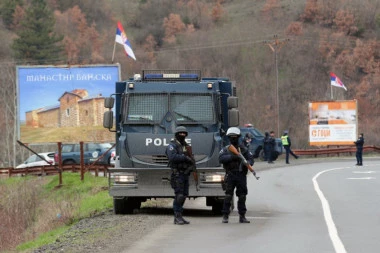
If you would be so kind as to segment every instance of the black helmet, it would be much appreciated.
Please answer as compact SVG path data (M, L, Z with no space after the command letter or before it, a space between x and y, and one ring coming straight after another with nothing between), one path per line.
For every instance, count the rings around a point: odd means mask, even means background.
M253 139L253 135L250 133L246 133L245 135L245 139Z
M176 127L175 131L175 135L176 135L182 132L187 134L185 135L188 136L188 132L186 128L187 127L181 126L177 126L179 127Z

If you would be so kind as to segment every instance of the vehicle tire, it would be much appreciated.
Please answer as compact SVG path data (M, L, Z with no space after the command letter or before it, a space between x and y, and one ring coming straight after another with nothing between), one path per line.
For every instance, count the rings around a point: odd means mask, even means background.
M274 161L277 160L277 159L279 155L279 154L276 150L273 154L272 160Z
M264 150L261 150L259 154L259 158L262 162L263 160L264 162L265 158Z
M222 213L223 204L223 200L215 200L215 201L212 205L212 213L215 215L221 215Z
M113 199L114 209L114 213L117 214L133 214L133 212L135 209L139 209L141 206L141 200L140 200L136 198L125 198L121 199L115 198Z
M75 164L75 161L73 160L66 160L64 161L63 161L62 165L71 165Z

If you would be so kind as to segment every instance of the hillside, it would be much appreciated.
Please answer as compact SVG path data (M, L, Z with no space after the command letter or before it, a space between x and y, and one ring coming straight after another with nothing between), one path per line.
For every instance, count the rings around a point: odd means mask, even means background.
M45 59L44 64L78 64L111 63L113 53L116 22L120 20L131 42L137 61L125 56L121 46L116 46L114 62L120 62L124 80L143 69L201 69L204 76L223 76L235 81L238 89L241 124L249 122L264 131L277 129L277 88L278 84L279 130L289 129L295 148L308 148L308 102L331 100L329 72L333 71L341 78L348 90L333 88L334 100L358 99L359 131L366 133L366 144L375 144L380 142L377 126L380 120L379 96L380 80L380 7L378 0L323 0L261 0L257 1L205 0L182 0L176 1L162 0L158 6L153 0L136 1L80 1L46 0L56 19L55 32L63 35L64 57L61 62ZM0 115L1 140L5 143L12 143L13 129L7 126L12 125L17 106L11 94L16 94L14 68L17 64L26 64L20 59L15 59L12 52L12 44L21 28L21 21L30 1L22 0L4 0L0 6L3 22L0 26L1 83L4 88L0 95L2 108L6 108L4 115ZM14 10L12 22L6 23L4 18L9 16L9 10ZM6 161L11 151L4 151L0 156ZM277 45L276 55L271 49L270 45ZM8 3L19 3L17 8ZM275 77L278 69L278 82Z

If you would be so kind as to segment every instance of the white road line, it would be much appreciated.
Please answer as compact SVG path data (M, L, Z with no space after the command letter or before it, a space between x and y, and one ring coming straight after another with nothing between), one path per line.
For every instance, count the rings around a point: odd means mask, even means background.
M374 177L363 177L361 178L347 178L345 179L352 180L368 180L377 179Z
M326 172L327 172L340 169L346 169L344 168L336 168L334 169L325 170L321 172L320 172L314 176L312 180L313 182L314 188L317 193L317 194L320 199L322 206L325 220L329 233L330 238L333 244L336 253L346 253L346 250L339 236L334 222L331 213L329 204L323 193L320 189L318 184L317 179L320 175Z
M378 173L376 171L353 171L354 174L367 174Z

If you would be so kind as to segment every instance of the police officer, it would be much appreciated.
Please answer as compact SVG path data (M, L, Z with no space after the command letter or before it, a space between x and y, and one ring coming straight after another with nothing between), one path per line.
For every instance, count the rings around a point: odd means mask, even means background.
M299 157L293 153L293 151L291 149L291 141L288 135L288 131L286 130L285 129L283 136L281 136L281 138L282 144L285 149L286 153L286 164L289 164L289 154L291 154L294 158L298 159Z
M230 212L231 202L233 198L234 189L236 188L236 195L238 198L237 206L239 215L239 223L250 223L250 221L246 219L245 214L247 210L245 202L246 202L246 195L248 194L247 183L247 174L248 168L242 164L242 162L239 156L232 154L228 149L229 145L221 149L219 156L219 162L223 164L224 169L226 170L225 182L226 186L225 193L225 197L222 211L223 215L222 223L228 223L229 217ZM242 144L239 144L239 139L241 134L239 128L235 127L230 127L227 131L227 135L231 144L238 150L252 166L254 162L252 153Z
M245 145L248 150L249 148L249 147L253 138L253 137L251 133L246 133L245 137L244 138L244 145Z
M188 135L187 129L183 126L180 126L175 129L175 137L169 144L166 150L166 155L169 160L169 165L172 171L171 178L171 185L174 190L175 196L173 202L174 220L174 224L182 225L185 224L191 223L182 217L184 203L189 194L189 177L190 171L187 169L194 165L195 161L193 159L186 155L186 149L189 145L186 143L185 139Z
M275 146L275 135L274 131L270 131L270 133L269 137L267 141L268 143L267 142L268 148L268 163L272 164L273 163Z
M364 138L363 133L361 133L358 138L358 140L353 143L357 146L356 147L357 151L356 152L357 166L361 166L363 165L362 162L363 161L362 156L364 142Z

